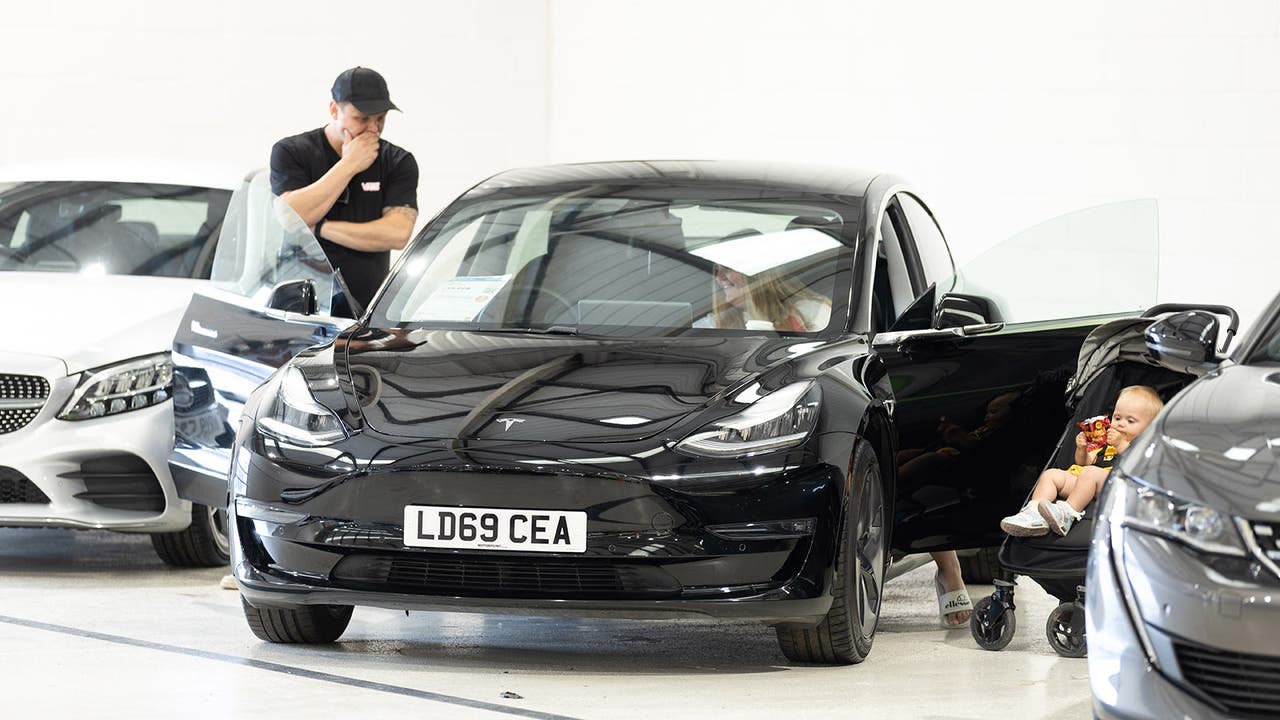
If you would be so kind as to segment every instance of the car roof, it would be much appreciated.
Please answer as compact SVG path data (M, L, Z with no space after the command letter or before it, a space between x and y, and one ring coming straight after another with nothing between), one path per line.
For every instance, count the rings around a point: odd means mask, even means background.
M509 170L493 176L473 188L472 193L481 194L509 189L594 184L655 185L701 183L765 187L807 193L816 193L862 197L871 182L880 176L879 172L843 167L793 163L735 160L632 160L552 165Z
M0 168L0 182L81 181L126 182L183 185L231 190L238 187L245 174L245 168L203 163L162 162L128 158L117 159L100 158L96 159L72 159L45 161L36 163L5 165Z

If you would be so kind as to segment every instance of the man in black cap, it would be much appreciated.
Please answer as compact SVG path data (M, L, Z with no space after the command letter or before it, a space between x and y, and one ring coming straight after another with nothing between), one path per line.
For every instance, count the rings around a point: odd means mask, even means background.
M312 229L331 263L342 275L360 309L367 306L389 270L389 250L405 248L417 217L418 166L412 154L380 138L388 110L399 109L391 101L384 77L370 68L356 67L342 72L334 82L329 109L330 120L324 127L281 139L272 148L270 166L272 191L283 198Z

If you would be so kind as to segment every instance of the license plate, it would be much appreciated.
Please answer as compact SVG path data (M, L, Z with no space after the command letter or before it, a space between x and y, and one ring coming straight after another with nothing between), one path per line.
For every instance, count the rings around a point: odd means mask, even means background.
M466 508L410 505L404 509L404 542L406 546L417 547L508 550L534 552L586 552L586 513L581 511L530 510L487 508Z

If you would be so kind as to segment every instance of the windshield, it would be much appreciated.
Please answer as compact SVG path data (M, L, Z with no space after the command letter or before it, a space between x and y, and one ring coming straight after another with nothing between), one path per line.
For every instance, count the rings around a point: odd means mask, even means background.
M192 278L209 278L213 242L230 198L228 190L176 185L78 181L17 183L0 186L0 270Z
M1265 328L1260 331L1257 342L1253 346L1252 350L1244 361L1247 364L1270 365L1280 365L1280 312L1274 312L1269 322L1264 318L1260 319L1259 323L1266 323ZM1280 302L1272 302L1272 310L1280 309Z
M618 192L596 197L580 191L474 202L441 216L401 262L373 311L373 323L388 327L412 325L443 328L540 330L626 336L720 333L741 334L772 333L805 335L844 328L849 292L851 254L846 229L853 227L848 208L831 208L799 201L743 199L726 190L721 198L709 198L706 187L683 194L678 187L664 190L665 197L625 197Z

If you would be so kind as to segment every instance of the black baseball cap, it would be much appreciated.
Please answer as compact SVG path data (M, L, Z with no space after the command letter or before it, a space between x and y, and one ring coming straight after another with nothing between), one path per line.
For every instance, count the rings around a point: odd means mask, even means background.
M371 69L357 66L344 71L336 78L332 88L332 98L338 102L349 102L364 114L374 115L398 108L391 100L385 79L377 72Z

